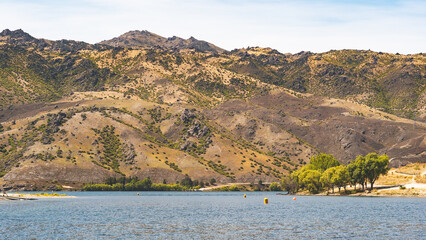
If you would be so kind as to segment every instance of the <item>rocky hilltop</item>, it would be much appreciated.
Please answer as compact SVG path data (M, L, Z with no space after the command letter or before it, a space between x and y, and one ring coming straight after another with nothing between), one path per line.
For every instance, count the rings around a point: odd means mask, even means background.
M147 31L135 31L131 31L113 39L100 42L100 44L108 45L113 47L136 48L158 48L175 50L192 49L202 52L222 53L226 51L210 43L203 41L198 40L191 36L189 39L183 39L179 37L174 36L169 38L165 38Z
M102 182L110 176L130 176L149 177L155 182L173 183L182 180L186 174L199 181L242 182L275 181L309 162L310 157L320 152L330 153L346 164L358 155L376 152L389 155L392 166L404 165L410 162L426 162L426 141L425 86L426 58L425 54L403 55L351 50L332 51L318 54L307 52L296 54L284 54L268 48L250 48L225 51L211 44L193 39L184 40L176 37L167 39L145 31L129 32L117 38L94 45L70 40L53 41L34 38L21 30L12 31L6 30L0 33L0 176L3 182L32 189L54 187L59 183L73 188L88 182Z

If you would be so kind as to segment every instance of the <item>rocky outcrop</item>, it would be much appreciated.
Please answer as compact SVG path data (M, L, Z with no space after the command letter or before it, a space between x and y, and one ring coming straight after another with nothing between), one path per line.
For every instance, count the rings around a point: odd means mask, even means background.
M180 150L186 150L195 146L194 142L193 142L186 140L184 143L179 146Z
M130 143L131 144L123 144L122 150L123 156L123 161L127 164L134 164L135 157L137 156L134 145Z
M190 122L194 119L196 115L195 114L195 109L191 109L191 110L188 109L184 109L180 115L180 119L185 123L189 123Z
M192 136L197 138L201 138L205 136L209 133L210 129L202 123L197 120L194 120L193 124L190 126L187 132L189 136Z

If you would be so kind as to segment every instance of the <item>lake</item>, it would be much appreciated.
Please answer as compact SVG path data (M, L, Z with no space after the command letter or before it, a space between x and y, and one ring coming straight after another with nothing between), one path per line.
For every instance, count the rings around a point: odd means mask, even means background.
M272 192L141 192L139 197L136 192L68 192L67 195L77 196L79 198L57 199L43 199L35 201L0 201L0 239L335 239L426 239L426 198L360 197L296 196L297 200L292 200L294 196L277 195ZM270 201L266 206L262 201L266 196ZM243 198L243 194L247 194L247 198Z

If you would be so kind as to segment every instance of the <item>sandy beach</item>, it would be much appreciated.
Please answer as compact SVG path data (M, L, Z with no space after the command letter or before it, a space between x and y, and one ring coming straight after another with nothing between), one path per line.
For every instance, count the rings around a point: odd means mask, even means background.
M8 194L0 196L0 200L12 200L7 198L9 197L14 198L18 198L24 200L34 199L53 198L77 198L74 196L69 196L64 194L52 193L54 194L48 193L8 193Z

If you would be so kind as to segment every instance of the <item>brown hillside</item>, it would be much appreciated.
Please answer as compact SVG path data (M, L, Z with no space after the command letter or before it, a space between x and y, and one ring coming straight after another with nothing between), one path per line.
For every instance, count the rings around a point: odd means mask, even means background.
M408 56L350 50L322 53L282 54L272 49L252 48L226 52L195 49L191 47L153 47L149 41L182 41L178 39L165 39L147 32L135 32L136 36L147 35L146 39L129 39L127 44L143 44L134 48L93 45L70 41L54 41L34 39L19 31L2 31L0 41L0 106L0 175L8 184L54 188L58 183L70 186L80 186L85 182L102 182L109 176L128 176L149 177L155 182L175 183L188 174L193 180L208 181L213 178L221 183L235 182L251 183L276 181L307 163L312 156L320 152L331 153L344 164L360 155L372 152L389 154L391 166L400 166L412 162L426 162L425 89L425 59L423 54Z

